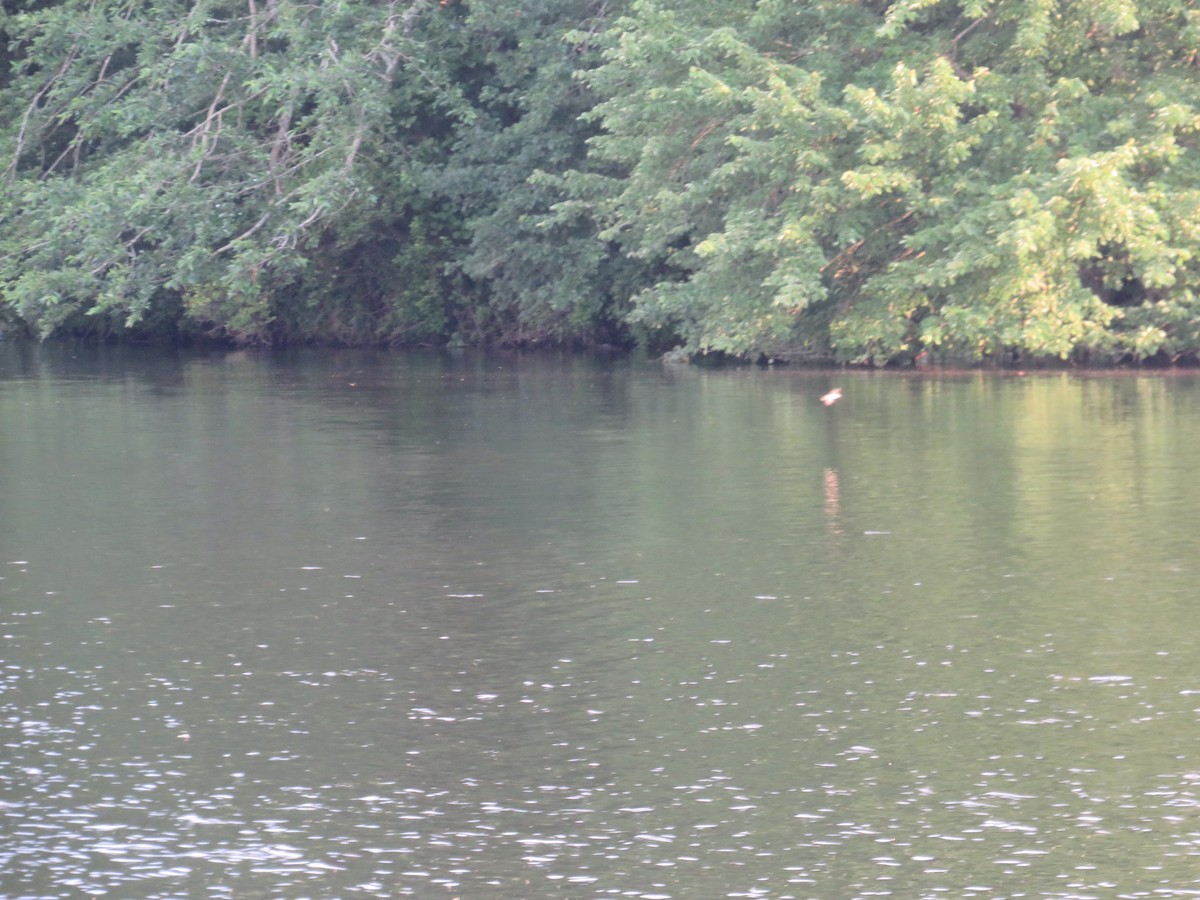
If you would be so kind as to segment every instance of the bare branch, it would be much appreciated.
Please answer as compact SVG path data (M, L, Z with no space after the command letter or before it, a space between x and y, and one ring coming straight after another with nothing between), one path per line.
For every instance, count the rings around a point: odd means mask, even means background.
M213 256L218 255L232 249L237 242L245 239L251 236L262 228L271 217L271 211L269 210L260 217L256 223L244 232L221 247L211 252Z
M987 20L991 13L990 9L989 11L979 18L975 20L955 36L950 43L951 49L950 58L950 62L956 74L962 79L966 79L970 76L961 69L957 60L957 54L960 41L972 32L976 28Z
M224 92L233 74L227 71L210 105L205 119L199 127L199 135L201 150L201 154L197 162L189 182L195 182L200 175L203 164L209 156L209 148L214 145L220 134L222 124L221 115L223 111L216 109L224 96ZM217 124L217 131L210 143L209 137L209 131L214 120Z
M249 28L245 40L248 50L249 55L252 59L257 57L257 11L255 0L248 0L249 12Z
M15 179L18 164L20 156L23 151L29 122L42 100L55 84L68 70L78 55L78 47L73 47L56 73L46 80L43 86L35 95L27 106L19 127L12 159L6 169L6 176L10 181Z
M280 163L285 156L290 157L292 149L290 131L292 115L292 108L290 104L281 111L275 139L272 143L269 161L269 167L275 183L276 196L282 195L283 191L282 181L278 173Z
M365 124L360 123L356 130L344 164L347 171L352 168L356 157L362 143L365 129Z

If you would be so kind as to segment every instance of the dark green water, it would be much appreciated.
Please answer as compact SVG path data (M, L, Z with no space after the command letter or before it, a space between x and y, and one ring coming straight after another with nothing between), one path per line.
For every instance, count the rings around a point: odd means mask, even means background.
M0 345L0 894L7 898L300 898L407 897L515 898L1190 897L1200 894L1200 552L1200 379L1187 375L906 376L690 369L552 358L319 354L174 355ZM835 383L846 397L828 409L816 399Z

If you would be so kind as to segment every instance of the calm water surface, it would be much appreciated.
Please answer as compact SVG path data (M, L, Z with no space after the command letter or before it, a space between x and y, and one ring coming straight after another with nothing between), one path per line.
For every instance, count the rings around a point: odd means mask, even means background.
M177 354L4 346L0 351L0 894L7 898L300 898L407 897L513 898L1190 897L1200 895L1200 553L1200 380L1191 376L926 376L699 370L576 359L328 354ZM816 399L836 383L846 398L828 409Z

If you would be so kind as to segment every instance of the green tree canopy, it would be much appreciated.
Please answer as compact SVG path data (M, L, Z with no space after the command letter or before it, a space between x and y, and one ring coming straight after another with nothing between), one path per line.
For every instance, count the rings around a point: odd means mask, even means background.
M384 149L395 135L401 107L419 100L453 106L455 90L421 67L416 25L436 4L185 1L167 0L77 2L68 0L11 15L5 25L16 59L3 95L5 191L0 275L6 304L45 335L86 315L132 326L174 296L194 319L253 336L266 330L274 313L271 302L313 263L320 240L336 240L336 226L349 221L361 229L387 214L382 187L403 174L403 158Z
M1200 13L1189 0L1062 2L1019 0L965 3L907 0L890 4L765 0L756 4L639 0L610 33L604 65L588 77L602 100L594 114L602 126L592 151L624 173L604 184L580 179L574 189L628 252L666 262L669 274L640 294L634 317L676 327L693 351L796 354L832 352L846 360L886 362L933 350L961 357L1178 354L1198 347L1196 237L1200 176L1196 131L1200 121Z
M916 358L1172 358L1200 355L1200 161L1200 13L1193 0L855 0L631 0L331 0L23 0L0 12L0 168L0 315L43 335L68 332L208 333L249 340L533 342L677 340L690 352L885 363Z
M288 0L64 0L28 5L0 21L11 50L0 76L0 156L6 188L0 207L0 293L7 311L43 335L69 330L163 329L169 322L249 341L313 337L345 341L443 339L456 327L506 328L513 334L569 331L554 319L598 329L604 315L581 316L582 291L551 297L526 264L499 267L489 257L524 252L576 279L570 261L518 239L540 191L526 181L534 168L561 168L584 156L583 88L570 73L588 57L588 47L563 41L566 28L597 27L589 2L505 0L481 5L432 0L301 3ZM572 251L594 269L598 255L588 247Z

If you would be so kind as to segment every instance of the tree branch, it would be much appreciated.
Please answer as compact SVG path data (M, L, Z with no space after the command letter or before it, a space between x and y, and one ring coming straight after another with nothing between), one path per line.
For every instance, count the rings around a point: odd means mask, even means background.
M271 217L271 211L269 210L263 214L257 222L247 230L216 250L212 251L212 255L219 255L233 248L236 243L251 236L262 228Z
M20 125L15 143L12 159L6 169L6 177L11 181L15 179L20 156L24 148L29 122L41 101L54 86L58 79L64 75L78 56L78 46L72 48L56 73L46 80L43 86L35 95L27 106Z
M195 182L199 177L203 164L209 157L209 149L211 145L208 137L211 125L214 119L217 123L217 133L213 140L214 144L221 131L221 116L224 110L218 111L217 107L232 76L232 72L227 72L209 106L205 120L198 126L201 151L200 157L197 161L191 177L189 183ZM195 138L192 146L196 146Z

